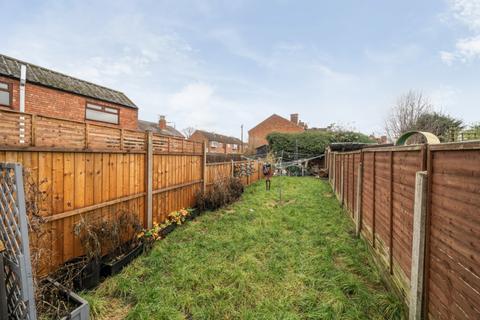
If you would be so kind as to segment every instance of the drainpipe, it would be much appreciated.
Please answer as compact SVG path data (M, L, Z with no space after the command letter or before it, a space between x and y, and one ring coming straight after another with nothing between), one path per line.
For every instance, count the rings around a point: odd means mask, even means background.
M26 65L21 65L20 72L20 88L19 111L23 113L24 111L25 113L25 95L26 73ZM19 128L19 143L24 145L25 141L25 116L21 115L20 117Z
M26 65L21 65L20 76L20 97L19 102L20 100L20 112L25 112L25 94L26 74Z

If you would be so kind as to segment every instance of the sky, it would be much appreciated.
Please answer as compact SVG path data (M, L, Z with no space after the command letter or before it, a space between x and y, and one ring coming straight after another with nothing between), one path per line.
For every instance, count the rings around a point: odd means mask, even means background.
M468 123L480 121L480 0L362 0L317 1L261 0L242 0L100 1L0 0L1 53L124 92L139 108L139 119L157 121L159 115L165 115L177 129L193 127L239 137L242 123L246 131L274 112L288 118L290 113L296 113L311 127L324 127L333 123L367 133L383 134L385 120L398 97L409 90L419 90L431 99L436 109L462 119Z

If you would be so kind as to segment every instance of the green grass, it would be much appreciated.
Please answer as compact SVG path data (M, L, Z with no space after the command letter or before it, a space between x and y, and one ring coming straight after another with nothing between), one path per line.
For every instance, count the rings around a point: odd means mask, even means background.
M365 243L353 236L353 224L340 207L326 182L310 178L281 177L273 179L271 192L265 191L263 183L259 182L248 188L240 201L225 209L206 213L196 220L175 231L155 246L151 253L138 259L120 274L105 281L96 291L84 295L90 302L94 315L100 318L112 318L111 314L123 313L127 319L402 319L404 310L399 300L384 288L379 274L370 257Z

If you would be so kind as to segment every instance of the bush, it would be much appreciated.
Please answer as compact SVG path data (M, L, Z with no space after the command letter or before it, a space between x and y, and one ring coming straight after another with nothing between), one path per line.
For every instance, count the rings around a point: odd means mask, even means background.
M323 130L311 130L300 133L272 133L267 136L270 150L277 154L283 154L284 158L289 160L297 150L301 157L317 155L324 153L325 149L330 143L339 142L355 142L370 143L372 142L369 137L361 133L342 129L330 128Z
M213 184L211 188L204 193L200 191L196 196L196 205L197 209L201 211L210 210L215 210L231 203L239 199L245 189L239 178L230 178L225 181L218 181Z

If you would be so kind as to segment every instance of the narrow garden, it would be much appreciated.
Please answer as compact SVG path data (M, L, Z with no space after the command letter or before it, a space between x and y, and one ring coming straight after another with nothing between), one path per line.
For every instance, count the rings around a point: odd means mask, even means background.
M353 224L340 207L327 182L312 178L277 177L272 180L272 190L265 191L264 182L259 182L247 188L239 202L213 212L208 212L178 228L163 240L156 243L152 251L136 260L118 275L107 279L94 291L84 293L83 297L89 300L95 319L346 319L402 319L404 312L402 304L395 296L387 291L363 241L354 237Z

